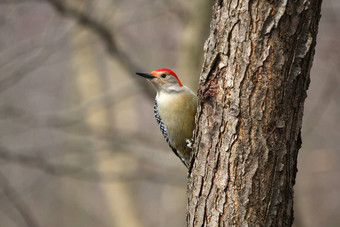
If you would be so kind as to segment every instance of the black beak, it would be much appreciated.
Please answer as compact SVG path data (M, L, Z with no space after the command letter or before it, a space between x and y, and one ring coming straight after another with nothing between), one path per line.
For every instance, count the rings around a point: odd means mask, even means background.
M136 72L136 74L140 76L148 79L152 79L156 78L156 77L149 73L144 73Z

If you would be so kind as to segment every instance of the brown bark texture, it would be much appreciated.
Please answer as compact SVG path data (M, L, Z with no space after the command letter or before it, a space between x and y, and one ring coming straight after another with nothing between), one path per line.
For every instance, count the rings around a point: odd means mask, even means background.
M279 0L275 1L253 0L221 0L214 3L210 31L210 35L205 44L205 57L199 87L199 103L196 121L194 154L189 172L188 189L188 212L187 216L188 226L291 226L293 222L293 188L297 171L297 156L301 143L300 133L302 121L304 102L310 79L309 75L314 53L322 0Z

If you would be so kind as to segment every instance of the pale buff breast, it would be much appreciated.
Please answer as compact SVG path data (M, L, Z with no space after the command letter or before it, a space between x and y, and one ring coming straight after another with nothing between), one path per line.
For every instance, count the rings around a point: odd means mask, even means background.
M181 153L185 153L189 152L186 146L186 139L192 138L192 134L194 129L194 121L197 105L197 98L195 94L188 89L188 92L172 93L161 93L157 98L158 108L159 114L162 120L167 127L169 138L171 145L175 148Z

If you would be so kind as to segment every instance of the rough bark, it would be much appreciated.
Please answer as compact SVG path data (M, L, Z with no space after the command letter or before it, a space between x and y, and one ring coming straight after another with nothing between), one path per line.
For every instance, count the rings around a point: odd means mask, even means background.
M297 168L297 156L301 143L300 132L301 128L304 102L309 83L309 74L312 63L320 14L321 0L280 0L276 1L246 0L219 0L214 4L209 37L205 44L205 58L199 86L199 106L196 118L195 141L195 151L189 173L188 192L189 196L187 221L189 226L291 226L293 222L293 189Z

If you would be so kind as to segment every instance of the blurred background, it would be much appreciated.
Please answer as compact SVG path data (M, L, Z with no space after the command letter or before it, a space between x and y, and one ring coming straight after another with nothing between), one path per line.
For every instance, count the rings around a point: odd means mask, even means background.
M148 0L103 0L99 1L83 0L0 0L0 219L0 227L38 226L51 227L117 226L122 227L162 227L185 226L186 206L186 170L180 161L175 157L162 137L153 115L153 104L154 90L146 81L136 76L135 71L147 72L164 67L173 69L187 86L196 91L203 58L203 44L208 35L212 1ZM340 2L336 0L324 0L315 57L311 73L311 81L305 106L302 138L304 142L299 154L297 182L295 188L295 226L340 226L340 151L339 147L340 105L339 73L340 69Z

